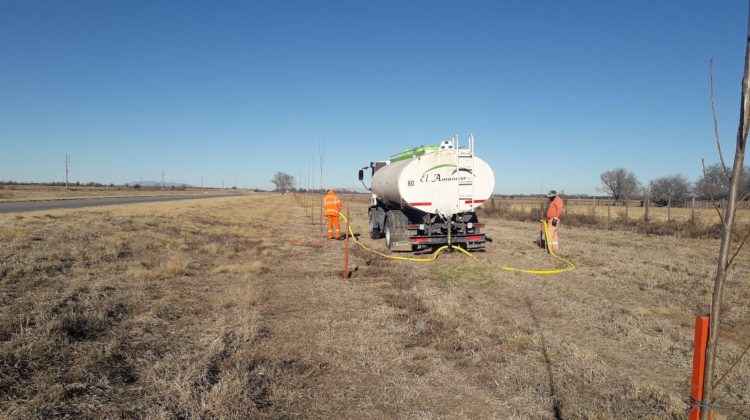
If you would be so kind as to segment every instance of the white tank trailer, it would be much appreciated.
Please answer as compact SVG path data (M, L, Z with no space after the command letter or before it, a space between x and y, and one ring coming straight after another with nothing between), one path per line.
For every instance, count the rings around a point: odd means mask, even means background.
M421 146L392 156L390 160L373 162L359 171L359 180L364 180L364 169L372 169L371 202L369 209L370 238L377 239L385 237L387 248L392 251L397 245L408 244L414 252L422 246L439 246L449 244L461 246L465 248L481 246L488 240L483 231L484 225L479 223L475 210L492 197L495 180L491 167L484 161L474 155L474 138L470 135L467 147L459 147L457 135L437 146Z

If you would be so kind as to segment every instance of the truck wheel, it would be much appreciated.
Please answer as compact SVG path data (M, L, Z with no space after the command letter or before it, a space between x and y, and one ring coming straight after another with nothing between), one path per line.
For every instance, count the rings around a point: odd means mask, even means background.
M371 239L379 239L383 238L385 217L385 211L381 208L377 206L371 206L368 211L369 224L370 228L370 235Z
M389 211L385 221L385 231L386 245L389 251L393 251L397 243L405 241L408 235L406 227L408 220L402 212L398 211Z
M385 228L385 234L386 246L389 251L392 251L394 246L394 242L392 222L392 218L388 218L386 221Z
M382 238L383 235L380 228L372 228L370 232L370 235L371 239L378 239Z

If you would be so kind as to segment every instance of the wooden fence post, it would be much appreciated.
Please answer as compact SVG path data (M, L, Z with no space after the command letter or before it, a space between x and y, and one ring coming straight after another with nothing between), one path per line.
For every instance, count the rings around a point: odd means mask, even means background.
M629 221L629 198L626 198L625 205L625 219Z
M593 206L591 208L591 214L595 219L596 217L596 205L597 207L596 201L596 197L594 197Z
M607 205L607 229L611 229L611 204L608 200Z
M671 222L671 194L667 203L667 215L668 223Z
M691 224L695 225L696 220L695 217L695 197L692 197L691 214Z
M645 203L644 218L644 222L648 222L649 220L649 197L647 194L644 201Z

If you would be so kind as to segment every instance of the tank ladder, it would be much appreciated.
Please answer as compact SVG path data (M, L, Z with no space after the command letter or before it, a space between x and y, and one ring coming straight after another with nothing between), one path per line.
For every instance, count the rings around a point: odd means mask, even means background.
M474 139L473 134L469 134L468 139L468 146L458 147L458 136L454 136L454 140L457 151L457 173L459 177L465 179L459 179L458 184L458 195L459 203L463 202L470 205L472 212L476 206L474 199L475 195L474 178Z

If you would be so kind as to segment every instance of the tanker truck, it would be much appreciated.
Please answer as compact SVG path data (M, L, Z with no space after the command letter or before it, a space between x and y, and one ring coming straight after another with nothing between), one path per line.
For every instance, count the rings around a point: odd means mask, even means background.
M435 247L449 244L467 248L481 247L488 239L483 230L484 226L477 218L476 209L492 197L495 182L494 173L489 165L474 154L474 139L470 134L467 146L459 147L457 135L437 146L420 146L392 156L387 161L375 161L359 170L359 179L371 193L370 205L368 210L371 239L385 238L387 248L392 251L397 247L410 245L412 251L425 247ZM364 184L364 172L371 169L371 188Z

